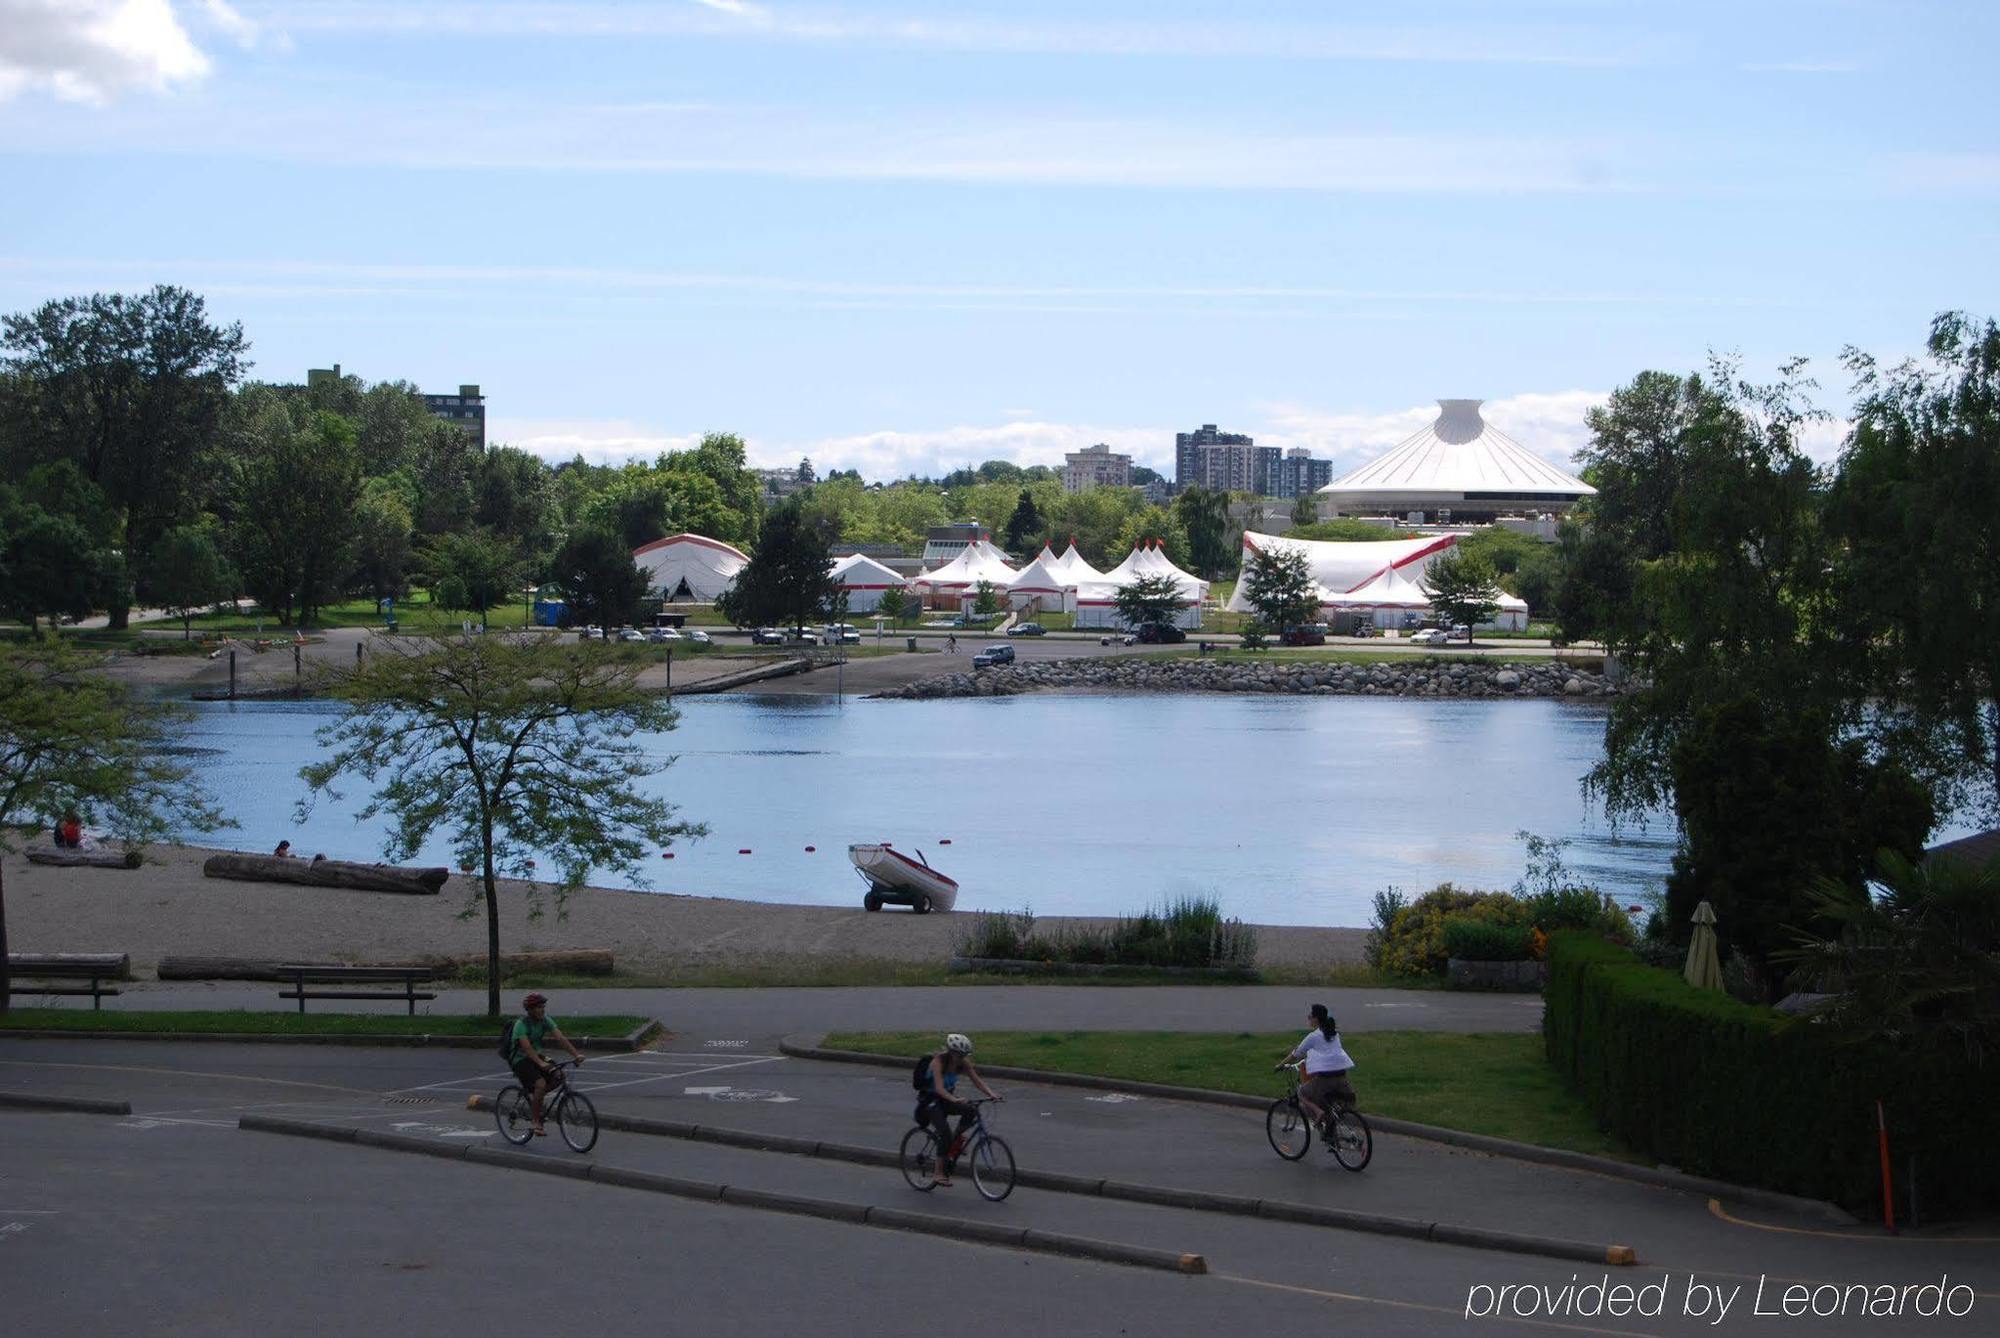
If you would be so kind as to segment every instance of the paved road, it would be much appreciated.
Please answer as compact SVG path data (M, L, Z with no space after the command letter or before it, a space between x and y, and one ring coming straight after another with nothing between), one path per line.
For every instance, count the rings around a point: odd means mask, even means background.
M1525 1032L1539 1029L1542 1009L1540 996L1446 991L1321 989L1283 986L1087 986L1025 985L766 989L598 989L557 992L556 1011L655 1016L672 1030L692 1035L723 1036L769 1045L787 1034L911 1029L935 1025L941 1030L1176 1030L1222 1032L1304 1030L1302 1019L1311 1001L1326 1002L1344 1029L1355 1034L1396 1029L1462 1032ZM280 985L239 982L141 982L122 986L124 994L104 1001L105 1009L239 1009L266 1011L279 1006ZM481 1013L487 1005L484 990L444 990L425 1010L440 1014ZM400 1014L406 1006L387 1002L344 1004L342 1011ZM22 1006L89 1006L89 1000L28 997Z
M491 1123L463 1102L501 1085L497 1062L477 1051L0 1040L0 1089L130 1098L135 1119L0 1112L8 1164L0 1199L0 1286L23 1333L240 1332L256 1326L329 1333L392 1317L401 1332L438 1320L459 1328L520 1321L506 1262L524 1235L557 1307L595 1332L708 1332L732 1323L758 1334L804 1323L836 1335L931 1332L938 1323L910 1298L923 1279L949 1279L950 1327L976 1333L1214 1333L1220 1326L1338 1324L1366 1334L1426 1334L1458 1326L1477 1286L1593 1281L1607 1270L1524 1256L1022 1189L1000 1206L978 1200L968 1185L919 1197L889 1171L607 1130L593 1162L1205 1254L1213 1275L1189 1278L1060 1260L366 1149L236 1131L233 1119L252 1110L446 1140L491 1140ZM1717 1215L1690 1195L1383 1137L1366 1173L1344 1173L1319 1154L1295 1166L1272 1156L1252 1113L1006 1083L998 1126L1024 1165L1634 1245L1642 1263L1614 1279L1668 1284L1677 1305L1690 1278L1746 1288L1726 1329L1756 1333L1763 1321L1744 1317L1757 1277L1844 1283L1961 1280L1977 1290L1976 1316L2000 1306L2000 1254L1989 1243L1892 1240L1763 1212ZM594 1059L581 1075L602 1109L891 1147L907 1125L908 1081L901 1073L787 1060L730 1036L682 1034L661 1052ZM1586 1333L1707 1332L1695 1319L1567 1319ZM1918 1332L1917 1322L1815 1322L1814 1333ZM554 1138L534 1144L536 1155L573 1160Z

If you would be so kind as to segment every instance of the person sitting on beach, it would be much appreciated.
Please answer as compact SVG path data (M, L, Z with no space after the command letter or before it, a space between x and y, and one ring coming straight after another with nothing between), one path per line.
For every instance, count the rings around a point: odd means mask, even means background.
M83 827L78 813L72 808L66 812L54 829L54 842L57 847L73 849L81 848L83 837Z
M288 839L279 842L273 852L273 857L288 858L292 856L291 845Z
M513 1045L509 1063L521 1085L531 1095L532 1133L544 1136L544 1099L552 1081L553 1069L537 1047L551 1036L567 1050L580 1067L584 1057L546 1014L547 998L539 992L532 992L522 1000L524 1015L514 1023Z
M920 1092L917 1109L918 1123L928 1123L935 1133L938 1156L935 1179L938 1187L950 1187L951 1163L976 1115L976 1107L953 1096L959 1077L966 1076L988 1099L1001 1099L983 1080L970 1060L973 1044L964 1034L954 1033L946 1037L945 1048L930 1055L928 1067L929 1086ZM955 1141L950 1133L950 1117L954 1113L960 1117Z

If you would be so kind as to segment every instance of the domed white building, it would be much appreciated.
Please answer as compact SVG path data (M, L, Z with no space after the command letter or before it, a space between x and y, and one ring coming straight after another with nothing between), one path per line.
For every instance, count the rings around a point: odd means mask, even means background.
M1447 511L1450 523L1490 521L1497 516L1566 511L1596 490L1543 458L1482 419L1480 399L1442 399L1437 420L1381 456L1318 490L1324 515L1407 515L1418 512L1425 521L1438 522Z

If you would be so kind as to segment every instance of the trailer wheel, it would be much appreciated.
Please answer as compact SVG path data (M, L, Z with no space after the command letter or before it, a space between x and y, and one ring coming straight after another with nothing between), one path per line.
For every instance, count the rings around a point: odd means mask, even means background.
M914 912L920 915L929 913L932 908L931 900L928 894L917 893L912 904Z
M877 912L881 910L883 903L881 896L877 891L871 890L864 896L864 909L869 912Z

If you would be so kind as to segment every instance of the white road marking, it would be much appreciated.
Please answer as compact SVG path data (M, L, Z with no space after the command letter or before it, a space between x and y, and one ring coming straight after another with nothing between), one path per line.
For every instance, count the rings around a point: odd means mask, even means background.
M1114 1092L1098 1096L1085 1097L1086 1101L1110 1104L1116 1104L1139 1101L1144 1098L1138 1095Z

